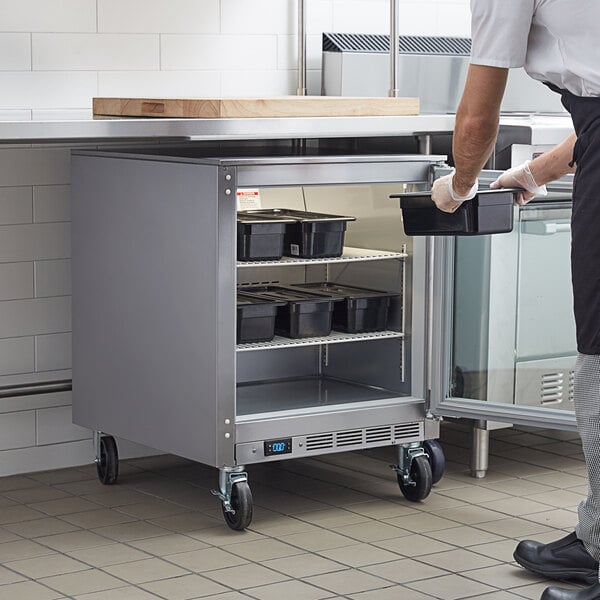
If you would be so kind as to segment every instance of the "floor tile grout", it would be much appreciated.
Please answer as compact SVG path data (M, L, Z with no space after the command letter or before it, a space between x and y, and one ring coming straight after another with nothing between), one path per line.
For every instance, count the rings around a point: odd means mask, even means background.
M512 547L519 540L519 524L545 536L565 534L571 513L576 520L575 497L581 497L583 463L576 438L558 439L554 432L526 428L492 431L489 479L477 480L469 477L469 430L443 423L442 440L448 461L448 470L438 489L434 488L429 503L413 504L403 499L390 469L390 449L314 457L309 459L254 466L249 471L256 490L255 521L237 540L220 518L219 501L209 504L208 491L216 482L216 471L187 460L166 456L123 461L120 484L105 488L95 480L93 466L0 479L0 500L16 503L0 508L0 516L14 505L41 514L14 510L16 522L0 523L0 535L5 532L21 545L25 555L30 541L50 553L31 563L31 574L51 556L66 559L64 569L83 565L83 569L58 575L57 581L22 574L12 568L10 563L31 558L11 558L2 564L10 574L59 593L71 586L85 586L76 574L100 574L114 578L110 584L144 591L152 582L167 586L184 585L191 575L206 581L218 580L225 590L251 598L245 590L268 594L274 581L311 585L327 598L353 598L363 586L404 591L408 594L421 583L431 590L453 576L469 582L472 590L514 591L538 582L512 562ZM130 582L149 575L142 570L130 575L111 564L96 566L92 553L86 561L85 549L98 551L118 544L128 556L122 564L141 569L157 559L166 571L151 573L152 581ZM175 535L190 547L198 543L213 556L230 556L229 562L247 569L227 566L180 564L192 551L175 552L167 539ZM294 570L268 553L253 557L247 553L276 542L285 543L299 567ZM443 554L463 550L479 557L476 568L465 563L453 568ZM420 574L395 574L388 569L405 560L425 570ZM34 535L35 520L40 527L74 529L70 532ZM402 539L418 541L423 550L402 553ZM519 502L534 511L515 515L510 503ZM89 506L85 510L59 514L62 500L65 508ZM12 547L8 541L0 544L0 556L7 556ZM494 579L501 569L508 569L509 581ZM573 505L557 506L561 498L571 500L565 493L573 494ZM239 581L233 573L251 573L250 581ZM345 584L347 577L335 577L342 573L351 574L354 584ZM462 535L462 543L450 537L452 529ZM379 528L370 540L364 530ZM568 487L556 483L568 475ZM442 564L433 565L430 558L435 554ZM140 542L154 540L148 551ZM448 592L438 591L430 596L442 598ZM469 592L463 597L478 597L482 592ZM353 558L344 551L363 553ZM518 486L529 486L522 495ZM0 594L11 584L0 585ZM509 457L522 455L521 462ZM469 556L458 554L464 562ZM437 546L443 550L426 551Z

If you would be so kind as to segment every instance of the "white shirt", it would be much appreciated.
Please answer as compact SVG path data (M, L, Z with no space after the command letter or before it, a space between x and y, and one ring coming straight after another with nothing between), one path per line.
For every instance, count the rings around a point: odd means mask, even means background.
M471 63L481 65L509 68L524 67L528 74L535 79L550 82L579 96L600 96L600 0L471 0L472 22L472 48Z

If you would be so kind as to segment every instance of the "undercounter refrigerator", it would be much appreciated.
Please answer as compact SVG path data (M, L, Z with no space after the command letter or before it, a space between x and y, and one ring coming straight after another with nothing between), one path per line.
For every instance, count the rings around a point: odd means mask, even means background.
M94 430L99 479L109 485L118 478L117 436L218 468L218 495L227 524L236 530L247 527L252 517L252 499L246 465L391 445L398 455L395 470L400 489L409 500L423 500L443 473L443 456L436 442L440 424L428 409L428 262L426 238L405 236L398 201L390 197L394 192L429 189L434 166L442 166L444 157L429 155L334 155L314 149L295 156L264 145L221 150L193 143L183 146L107 151L74 150L72 163L73 277L73 422Z
M443 452L437 441L440 418L466 418L477 424L520 423L562 429L575 429L571 398L575 347L569 271L571 177L552 184L549 195L520 208L505 198L502 205L485 188L501 171L482 172L479 204L470 204L459 227L426 229L444 214L425 204L434 221L417 217L424 230L407 221L436 177L448 172L445 155L377 153L369 141L367 153L333 151L331 144L310 143L303 147L262 144L188 144L72 151L73 278L73 420L93 430L99 479L107 485L118 480L117 436L217 468L219 482L213 493L221 500L225 521L233 529L245 529L252 519L252 497L246 465L388 446L396 450L394 469L401 492L410 501L424 500L444 472ZM476 475L485 475L485 436L478 436ZM502 217L500 229L485 227L484 212Z

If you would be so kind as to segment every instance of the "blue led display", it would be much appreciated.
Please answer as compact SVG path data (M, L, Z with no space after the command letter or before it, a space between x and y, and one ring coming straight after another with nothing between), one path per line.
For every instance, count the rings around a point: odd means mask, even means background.
M273 440L264 442L264 456L270 456L283 454L287 454L292 452L292 442L291 438L287 438L289 439Z

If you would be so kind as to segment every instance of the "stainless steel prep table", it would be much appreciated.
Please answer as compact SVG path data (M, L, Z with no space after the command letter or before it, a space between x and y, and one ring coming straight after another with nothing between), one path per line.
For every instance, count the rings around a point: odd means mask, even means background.
M0 121L0 144L27 143L84 142L100 141L112 143L121 140L151 140L155 141L174 140L200 140L209 141L271 139L342 138L412 136L437 132L452 132L454 125L454 115L422 115L418 116L383 117L338 117L247 119L97 119L46 121Z

